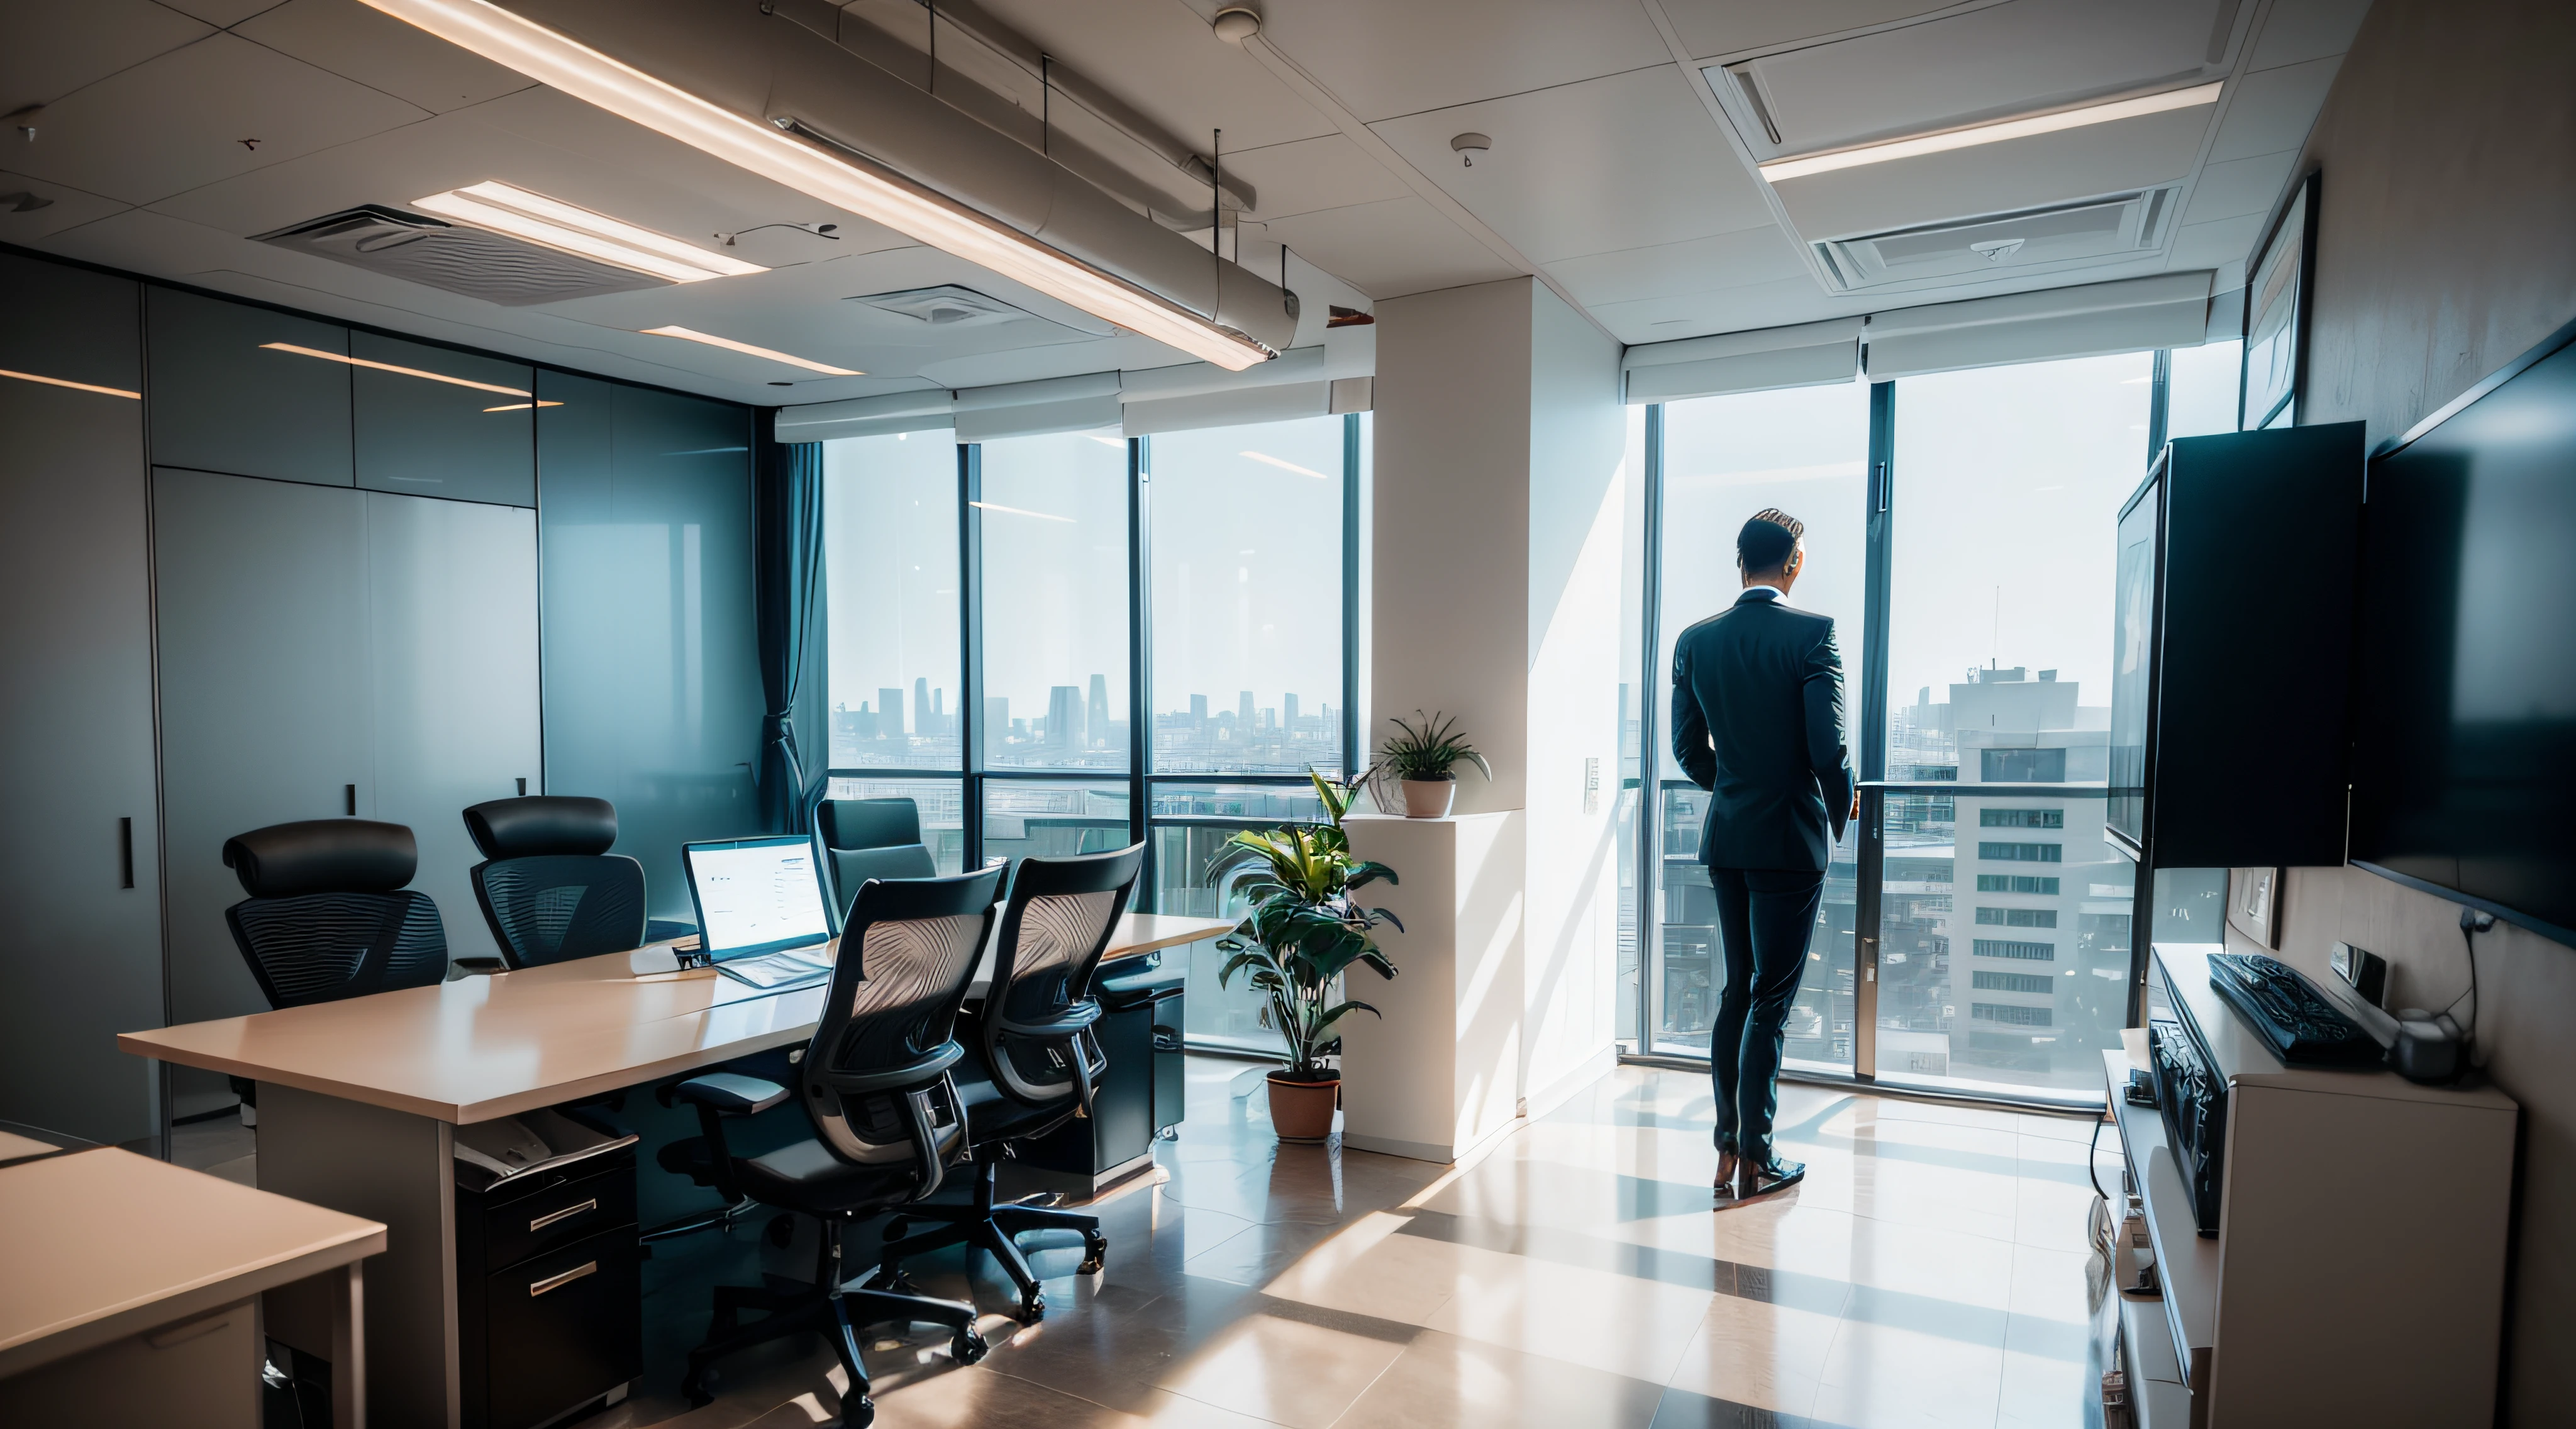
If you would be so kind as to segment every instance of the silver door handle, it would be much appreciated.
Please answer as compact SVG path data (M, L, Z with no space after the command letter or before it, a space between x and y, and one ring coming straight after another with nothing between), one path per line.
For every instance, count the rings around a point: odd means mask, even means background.
M533 1282L529 1286L529 1295L534 1298L594 1273L598 1270L597 1261L591 1261L571 1270Z
M532 1219L527 1229L533 1232L598 1208L598 1201L594 1198Z

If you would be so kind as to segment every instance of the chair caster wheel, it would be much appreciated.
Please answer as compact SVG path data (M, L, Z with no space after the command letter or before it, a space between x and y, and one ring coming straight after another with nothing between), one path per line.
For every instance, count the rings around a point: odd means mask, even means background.
M1085 1275L1098 1273L1104 1269L1108 1247L1105 1237L1086 1241L1086 1257L1078 1266L1078 1272Z
M1019 1318L1023 1324L1036 1324L1044 1319L1047 1307L1042 1295L1032 1292L1021 1300Z
M970 1325L961 1329L952 1339L949 1349L953 1361L962 1366L971 1366L981 1361L988 1353L989 1345L976 1328Z
M845 1429L868 1429L874 1418L873 1400L864 1395L844 1402L841 1414L841 1422Z
M690 1405L693 1409L706 1407L714 1402L715 1397L707 1385L708 1376L701 1371L693 1370L684 1376L678 1386L678 1392Z

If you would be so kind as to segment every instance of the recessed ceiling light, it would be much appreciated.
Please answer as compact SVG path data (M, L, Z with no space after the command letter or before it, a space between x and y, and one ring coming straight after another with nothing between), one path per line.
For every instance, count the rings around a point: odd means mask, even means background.
M793 118L767 124L709 102L485 0L364 0L367 4L513 70L740 167L1013 279L1097 317L1230 370L1243 370L1278 355L1264 345L1191 309L1070 256L1008 225L892 171L784 131Z
M517 388L473 381L425 370L345 355L282 342L260 344L262 349L280 351L344 364L349 366L381 371L510 396L529 397L533 394Z
M428 212L680 284L764 272L768 269L696 247L677 239L496 180L416 199L414 206Z
M143 396L140 392L8 370L0 369L0 378L7 378L99 394L138 400Z
M1836 152L1758 164L1762 177L1773 182L1865 165L1976 146L2167 111L2212 104L2219 98L2224 82L2213 82L2199 86L2053 113L2032 116Z
M864 372L841 368L770 349L673 325L667 325L654 329L640 330L647 334L683 339L766 359L833 376L863 376Z

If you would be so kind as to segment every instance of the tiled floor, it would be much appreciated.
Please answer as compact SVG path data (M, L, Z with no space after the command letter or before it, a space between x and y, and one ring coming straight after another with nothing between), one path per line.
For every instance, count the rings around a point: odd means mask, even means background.
M884 1426L1475 1426L2080 1426L2099 1364L2089 1325L2085 1122L1784 1086L1782 1147L1812 1166L1804 1187L1768 1203L1712 1214L1708 1083L1698 1075L1626 1067L1462 1171L1353 1151L1276 1145L1247 1064L1195 1059L1190 1120L1161 1154L1167 1179L1099 1207L1113 1250L1102 1276L1075 1277L1078 1242L1035 1255L1053 1312L1033 1329L986 1317L994 1352L978 1367L955 1367L934 1331L879 1339L870 1359ZM658 1370L637 1397L592 1424L777 1429L825 1421L839 1402L830 1357L809 1343L734 1369L717 1404L688 1413ZM659 1360L704 1326L704 1277L676 1265L648 1332ZM952 1260L915 1269L926 1290L1004 1310L1012 1301L989 1267ZM710 1274L742 1248L708 1242L692 1253Z

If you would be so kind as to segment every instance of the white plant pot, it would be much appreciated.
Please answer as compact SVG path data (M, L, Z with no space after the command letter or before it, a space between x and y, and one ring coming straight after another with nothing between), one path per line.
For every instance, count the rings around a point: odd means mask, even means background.
M1434 819L1445 817L1449 813L1457 786L1455 780L1407 780L1400 781L1406 804L1406 816L1411 818Z

